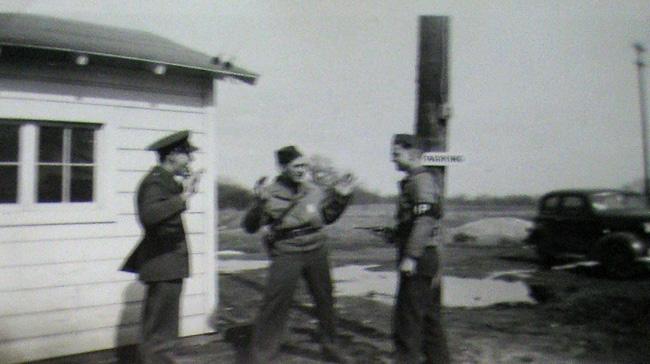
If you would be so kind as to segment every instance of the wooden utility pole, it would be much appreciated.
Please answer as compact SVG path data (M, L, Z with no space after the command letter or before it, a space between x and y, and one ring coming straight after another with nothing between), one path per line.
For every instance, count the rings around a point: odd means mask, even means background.
M636 64L638 68L638 80L639 88L640 108L643 154L643 192L646 198L646 202L650 207L650 184L648 168L648 152L647 115L645 88L645 79L644 72L645 64L643 60L643 54L645 49L641 43L635 43L634 47L637 53L637 60Z
M448 103L449 86L448 81L448 52L449 30L449 18L444 16L419 16L419 54L418 77L418 99L415 132L424 151L447 152L447 129L450 110ZM430 167L440 187L444 192L444 177L445 167Z

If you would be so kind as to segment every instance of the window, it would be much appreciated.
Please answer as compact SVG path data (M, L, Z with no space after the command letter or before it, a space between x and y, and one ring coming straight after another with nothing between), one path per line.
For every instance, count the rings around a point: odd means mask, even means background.
M40 126L38 135L37 190L37 202L41 203L64 202L93 202L94 141L94 132L92 128L80 127Z
M0 124L0 187L0 203L16 203L18 196L18 171L19 167L18 154L19 142L18 138L19 126L15 125L10 125Z
M544 200L543 204L542 205L542 211L545 212L552 212L556 210L559 205L559 200L561 199L557 196L553 196Z
M562 203L563 207L563 212L567 214L577 214L583 212L586 206L585 202L583 198L578 196L568 196L564 198Z
M0 120L0 185L0 204L16 204L20 205L94 202L96 190L96 132L100 126L96 124L83 124L28 121Z

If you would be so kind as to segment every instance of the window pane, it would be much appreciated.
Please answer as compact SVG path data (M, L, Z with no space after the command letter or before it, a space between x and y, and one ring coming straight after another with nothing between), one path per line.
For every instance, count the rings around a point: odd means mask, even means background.
M72 140L71 163L93 163L94 157L93 152L94 134L94 130L90 129L85 129L77 128L72 130Z
M70 198L72 202L89 202L93 200L93 167L72 167Z
M39 171L38 180L38 202L62 202L62 166L39 166L38 173Z
M39 161L44 162L62 162L62 157L63 133L63 128L53 127L40 127L39 154Z
M18 166L0 166L0 203L17 203L17 176Z
M576 197L566 197L563 202L564 206L565 207L569 208L576 209L582 208L584 204L582 198Z
M543 210L552 210L557 208L560 200L559 197L550 197L544 201Z
M18 159L18 135L19 125L0 125L0 161L7 162L16 162Z

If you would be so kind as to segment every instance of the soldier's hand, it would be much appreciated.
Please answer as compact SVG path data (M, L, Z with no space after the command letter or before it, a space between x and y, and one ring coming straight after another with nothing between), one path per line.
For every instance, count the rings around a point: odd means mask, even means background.
M186 178L182 182L183 192L183 196L186 200L198 191L198 185L200 181L202 174L205 171L202 169L192 173Z
M346 173L335 183L334 188L336 192L342 195L346 196L352 193L356 185L356 177L350 173Z
M416 260L411 257L407 256L402 259L402 260L399 267L400 272L408 276L409 276L415 273L416 264Z
M260 178L256 181L256 182L253 189L253 194L255 198L256 199L263 202L269 199L270 196L267 190L265 182L267 178L268 177L264 176Z

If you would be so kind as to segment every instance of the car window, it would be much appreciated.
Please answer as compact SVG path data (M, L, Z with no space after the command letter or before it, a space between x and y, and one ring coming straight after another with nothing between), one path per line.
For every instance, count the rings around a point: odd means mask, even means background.
M541 207L541 212L547 213L551 212L555 212L559 206L560 198L559 196L552 196L543 200Z
M586 204L583 198L579 196L565 196L562 201L562 213L572 215L581 213L585 211Z

